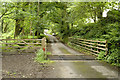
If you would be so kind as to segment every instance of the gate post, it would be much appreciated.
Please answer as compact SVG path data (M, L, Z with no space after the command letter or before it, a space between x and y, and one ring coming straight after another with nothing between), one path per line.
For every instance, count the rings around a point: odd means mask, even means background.
M41 41L42 45L42 48L44 52L44 56L46 59L46 38L44 38L46 37L42 38L42 43Z

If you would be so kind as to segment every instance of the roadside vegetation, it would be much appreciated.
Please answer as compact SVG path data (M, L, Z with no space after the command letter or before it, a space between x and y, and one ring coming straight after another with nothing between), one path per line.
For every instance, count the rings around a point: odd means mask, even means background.
M50 30L47 32L50 34L55 33L59 39L65 43L69 42L68 38L70 37L87 39L96 40L107 40L108 46L108 55L104 57L105 52L100 52L98 55L98 59L104 60L105 61L113 65L120 66L119 62L120 56L120 51L119 53L120 47L120 11L118 5L120 5L118 2L80 2L74 3L76 2L71 3L67 2L19 2L18 3L14 2L1 2L0 5L1 6L0 11L0 17L1 23L0 21L1 28L2 38L10 39L11 38L16 39L35 38L39 38L48 37L44 34L44 30L46 29ZM38 58L39 55L43 56L42 55L42 50L39 50L37 56L36 60L38 61L42 59L43 61L43 58ZM106 12L106 16L102 14Z
M52 61L48 59L47 60L47 55L51 55L51 53L50 52L46 52L46 54L44 50L41 49L37 51L36 54L35 61L41 63L50 63L54 61Z

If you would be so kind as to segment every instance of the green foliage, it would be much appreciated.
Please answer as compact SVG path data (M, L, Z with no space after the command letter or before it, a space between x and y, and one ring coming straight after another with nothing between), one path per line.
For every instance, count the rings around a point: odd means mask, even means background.
M28 49L28 47L27 46L19 49L24 50Z
M118 49L114 48L112 49L110 49L110 51L108 55L106 56L105 57L105 52L103 52L103 51L99 53L97 59L106 61L107 62L111 64L116 66L120 66L119 62L120 64L119 59L120 61L120 53L119 55Z
M51 52L47 52L46 55L51 55Z
M112 49L109 51L112 53L107 56L107 62L112 63L114 65L119 64L120 55L118 51L118 49Z
M103 56L103 52L100 52L99 57L100 59L105 60L110 63L115 65L119 63L118 62L116 56L120 47L120 22L120 11L113 9L117 6L116 2L80 2L76 3L58 2L39 2L41 3L33 2L17 2L19 3L13 2L3 2L5 3L0 3L1 4L0 13L1 24L0 24L2 28L2 33L3 38L23 38L21 39L30 38L41 38L46 37L43 32L44 32L44 29L49 29L49 32L47 32L51 34L55 32L60 39L60 40L66 43L68 42L68 37L76 37L88 39L101 40L107 40L108 42L108 56L104 58ZM107 13L107 17L102 18L102 13L107 9L111 10ZM43 52L41 50L37 52L41 55L41 57ZM39 60L43 60L42 56L41 58L39 58L37 57L39 62Z
M37 36L28 36L28 39L34 39L32 38L37 39Z
M88 39L103 40L107 40L108 46L107 44L108 50L108 54L105 58L104 54L105 56L104 52L100 52L98 55L98 59L100 59L112 64L113 65L120 66L118 61L120 57L119 51L118 51L120 48L119 44L120 45L119 41L120 43L120 25L119 20L117 17L114 22L110 20L114 20L115 17L112 15L118 15L117 11L114 10L113 12L116 12L116 14L112 14L112 10L110 15L110 13L108 13L108 17L102 19L97 23L90 23L83 26L79 26L82 28L80 28L76 31L77 33L76 32L75 37L78 37Z
M20 35L21 37L24 36L29 35L27 34L34 35L35 35L36 30L38 34L37 35L40 33L43 33L46 22L46 16L43 17L44 14L42 13L46 13L47 8L45 7L49 4L45 3L43 4L39 4L39 7L38 4L32 2L28 2L14 3L15 2L11 3L7 2L9 3L2 3L2 5L1 5L3 10L2 11L0 14L0 18L2 18L2 29L3 35L5 32L5 34L11 31L13 32L9 34L11 35L7 35L9 38L9 36L13 38ZM38 16L38 12L39 10L39 14ZM46 6L43 6L44 5ZM41 8L42 7L44 8Z
M105 58L105 52L103 51L101 51L98 55L97 59L102 60L106 59Z
M41 39L44 37L46 37L46 35L45 34L41 34L37 37Z
M35 61L41 63L48 63L53 62L48 59L46 61L45 52L41 49L39 50L38 50L36 54ZM47 52L46 55L51 55L51 53L49 52Z
M43 62L45 60L44 53L44 52L41 48L36 54L35 60L39 62Z

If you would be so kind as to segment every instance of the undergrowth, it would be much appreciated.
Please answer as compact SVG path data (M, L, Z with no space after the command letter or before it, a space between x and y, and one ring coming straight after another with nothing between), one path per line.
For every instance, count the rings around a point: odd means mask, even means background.
M104 61L111 64L112 65L120 67L119 58L119 56L118 49L112 49L114 50L110 50L110 51L106 56L105 53L106 52L102 51L99 53L98 54L97 58L96 59ZM89 51L79 47L75 45L73 45L69 42L68 41L68 46L70 46L70 47L83 53L90 54L92 52ZM111 53L110 54L110 52L111 52Z
M36 54L35 61L41 63L49 63L54 62L46 58L48 57L46 57L47 55L51 55L51 53L50 52L46 52L46 55L45 57L45 51L44 53L43 49L41 49L37 51Z
M112 53L105 56L105 52L103 51L101 51L98 55L97 59L104 61L106 61L108 63L112 64L112 65L120 67L119 59L118 54L119 56L118 51L117 49L114 49Z

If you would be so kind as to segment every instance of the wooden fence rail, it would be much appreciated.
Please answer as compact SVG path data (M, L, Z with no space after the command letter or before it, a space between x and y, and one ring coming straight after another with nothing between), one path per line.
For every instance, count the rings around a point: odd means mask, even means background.
M13 47L13 48L17 47L21 48L26 46L13 46L11 45L18 44L23 44L32 45L30 44L34 45L38 44L41 45L42 50L43 48L44 54L45 59L47 54L46 53L46 38L45 37L41 39L0 39L0 44L5 44L9 47ZM31 46L30 45L30 47L31 47Z
M37 44L41 45L42 49L45 48L45 54L46 52L46 38L45 37L41 39L0 39L0 44L12 45L15 44L25 44L30 45L31 44L36 45ZM24 46L20 46L18 47L22 47ZM11 45L10 47L12 47ZM14 47L15 47L15 46L14 45Z
M0 39L0 44L41 44L41 40L43 39ZM30 43L30 41L37 41L34 43Z
M108 48L107 47L107 41L102 41L94 40L90 40L77 38L69 38L69 42L70 40L71 44L76 45L80 47L90 51L93 52L94 55L98 55L95 53L99 53L101 51L105 51L106 55L107 55Z

